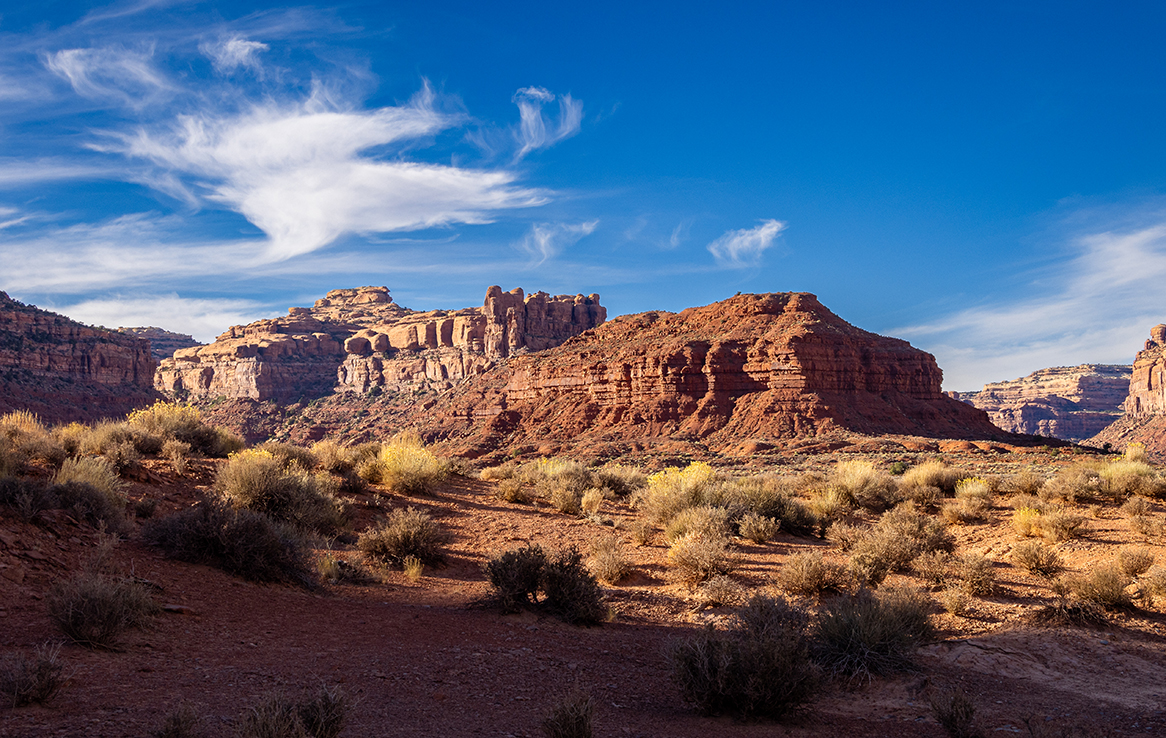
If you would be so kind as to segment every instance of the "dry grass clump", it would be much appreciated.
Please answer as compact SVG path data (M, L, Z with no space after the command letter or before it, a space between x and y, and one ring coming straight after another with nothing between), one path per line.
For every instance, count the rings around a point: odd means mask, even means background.
M380 447L376 455L361 462L356 467L360 477L369 483L385 485L396 493L412 495L429 494L448 476L448 465L426 448L417 433L403 432L394 437L390 442Z
M1132 496L1120 506L1120 512L1128 518L1142 517L1150 515L1152 511L1152 506L1148 499L1143 496Z
M188 467L189 459L191 448L190 444L173 439L164 442L161 449L161 454L170 461L172 470L179 476L185 475Z
M1155 597L1166 597L1166 567L1157 565L1150 568L1140 580L1143 590L1151 599Z
M932 713L949 738L984 738L984 732L978 727L975 717L975 704L965 692L955 689L933 691L928 698Z
M18 410L0 416L0 477L18 474L28 461L42 461L51 466L59 466L69 454L41 423L36 415L26 410Z
M927 551L950 551L954 545L951 535L939 521L919 511L913 503L907 502L884 514L876 524L854 543L850 565L851 571L859 583L876 588L890 573L905 569L916 556Z
M684 469L670 468L650 476L644 489L637 493L633 501L653 524L665 526L683 510L706 504L705 494L716 480L717 476L711 466L702 462L694 462Z
M1043 475L1031 470L1025 470L1009 478L1005 484L1005 488L1008 493L1014 495L1025 495L1038 496L1045 483L1045 478Z
M809 619L805 611L779 598L770 598L758 595L752 598L736 617L731 627L722 632L709 628L687 638L675 641L669 647L673 676L684 698L707 714L728 714L745 719L764 717L780 718L804 704L812 698L819 681L819 673L812 660L808 628Z
M425 564L443 564L445 559L443 547L447 540L447 535L428 513L410 507L403 510L398 509L390 511L382 523L361 533L357 541L357 546L371 561L398 566L403 565L406 558L413 556Z
M818 661L832 672L854 678L869 678L876 674L884 674L910 667L915 648L934 634L930 618L931 601L924 593L906 589L891 589L877 594L863 589L853 596L837 598L824 606L818 616L815 629Z
M533 496L529 490L523 486L520 480L512 478L501 478L495 488L495 497L501 501L519 504L529 504L533 500Z
M818 597L824 594L844 591L851 581L845 566L826 560L820 552L802 552L789 557L782 566L776 577L779 586L791 595L809 597Z
M195 452L210 457L223 458L242 449L245 445L243 439L228 429L212 427L203 423L199 411L191 406L159 401L150 407L134 411L127 416L126 425L139 436L146 435L159 439L157 449L151 451L143 450L142 453L157 453L163 441L170 439L188 443Z
M1038 576L1047 577L1055 576L1065 569L1059 553L1037 540L1026 540L1018 543L1012 548L1011 557L1013 563Z
M544 489L551 506L561 513L569 515L579 515L581 511L582 494L565 483L561 482L548 484Z
M743 519L750 514L778 521L782 530L797 534L810 534L819 528L819 520L796 495L790 482L775 475L764 475L733 480L720 486L718 492L721 499L718 504L734 509L734 516ZM748 537L743 531L742 536Z
M322 684L316 695L308 699L294 700L280 694L269 695L257 705L246 710L237 722L237 737L242 738L337 738L343 729L351 705L346 695L339 686L331 687Z
M691 534L700 534L706 536L727 538L730 530L730 512L727 508L708 506L698 506L684 509L678 512L667 525L665 529L665 537L669 544L674 543L683 536Z
M210 734L206 730L202 717L195 708L187 704L180 704L179 706L167 714L160 728L150 734L151 738L209 738Z
M848 503L876 512L885 510L897 504L902 498L895 480L890 474L875 467L873 463L860 460L838 462L830 474L829 479L831 484L840 490Z
M583 692L577 692L563 699L552 707L542 721L541 726L545 738L592 738L593 734L592 724L594 707L591 696Z
M142 585L128 578L118 577L90 571L84 571L67 580L56 583L49 591L46 599L49 615L64 634L77 644L90 648L114 648L126 630L145 628L160 609Z
M695 532L685 534L673 542L668 552L668 558L676 568L680 580L691 587L716 575L726 575L736 569L740 562L739 558L733 550L727 538L719 535Z
M65 673L65 666L60 657L60 644L45 643L37 647L31 657L23 654L13 654L5 656L0 662L0 692L9 706L14 708L34 704L47 704L65 685L69 678Z
M951 572L960 581L963 588L971 594L978 596L990 595L995 590L995 574L994 563L986 557L978 554L965 554L965 555L953 558L951 562Z
M305 530L328 533L343 527L347 521L347 505L335 495L338 485L331 476L323 473L314 475L294 463L289 466L278 456L267 450L253 449L234 454L227 463L219 468L214 485L216 492L225 503L233 507L262 513L276 520L288 523Z
M746 591L744 587L730 577L722 575L717 575L698 585L695 591L695 598L699 607L713 607L736 606L743 604L745 600Z
M1067 578L1066 583L1070 591L1081 601L1099 606L1107 610L1128 609L1133 607L1132 597L1125 591L1130 582L1129 578L1116 565L1106 565L1097 568L1088 574Z
M598 514L605 498L605 494L604 490L597 488L592 488L585 491L580 501L580 507L583 515L594 519Z
M931 460L923 463L909 469L900 477L900 486L905 491L918 488L936 488L947 494L954 493L957 484L963 476L959 470L953 468L938 460Z
M284 467L290 467L294 465L305 471L313 469L317 464L317 458L311 450L289 443L267 441L255 447L255 450L266 452L278 459Z
M825 538L841 551L850 551L853 547L868 531L867 527L854 525L840 521L830 524L825 533Z
M617 464L604 467L595 471L595 481L600 488L610 490L613 495L621 498L628 497L646 486L648 481L648 475L638 469Z
M1040 535L1040 529L1039 524L1041 513L1039 509L1032 507L1019 507L1014 510L1011 520L1011 524L1016 533L1024 537L1035 537Z
M358 584L363 583L370 583L376 581L376 577L365 567L361 564L352 562L331 553L325 553L317 560L317 573L322 580L335 584L349 582Z
M1119 549L1117 559L1119 568L1126 577L1131 578L1139 577L1151 568L1155 560L1155 556L1149 549L1142 547L1127 546Z
M1102 494L1115 501L1121 501L1135 494L1140 494L1152 497L1160 497L1166 484L1146 461L1123 458L1111 462L1101 467L1098 473Z
M110 463L101 458L83 457L65 461L54 477L54 484L61 485L73 483L88 485L100 492L115 504L120 503L124 507L126 499L123 490L124 485Z
M777 535L780 529L781 523L779 519L763 516L753 512L743 514L738 524L738 529L741 536L757 544L765 544Z
M355 467L355 462L349 449L332 440L325 439L314 443L309 450L317 466L323 470L332 474L343 475L353 471Z
M1059 471L1045 483L1039 492L1039 496L1046 501L1063 501L1073 505L1081 499L1095 498L1100 494L1102 485L1099 471L1102 465L1097 462L1087 461L1076 463Z
M1051 543L1057 543L1077 538L1084 536L1088 529L1087 522L1083 516L1063 511L1052 511L1040 516L1037 521L1037 525L1042 536Z
M631 564L619 539L614 536L605 536L597 539L592 543L588 565L590 570L599 581L609 584L614 584L624 577L631 569Z
M961 585L946 586L938 595L938 600L945 611L954 616L961 617L965 615L972 601L972 593L965 587Z
M298 531L289 525L278 523L265 515L248 510L233 509L220 504L203 503L166 517L149 521L142 530L141 537L146 543L158 547L169 556L185 562L211 565L248 580L262 582L279 582L310 586L313 580L309 568L305 545Z
M911 568L920 579L930 588L943 588L952 578L952 555L946 551L938 550L920 553L911 563Z

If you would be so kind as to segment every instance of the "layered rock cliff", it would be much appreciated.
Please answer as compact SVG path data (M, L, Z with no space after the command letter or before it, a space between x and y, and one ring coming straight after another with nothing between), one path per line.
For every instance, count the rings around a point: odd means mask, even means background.
M1166 325L1161 324L1152 328L1142 350L1137 353L1133 364L1128 393L1123 404L1124 416L1088 440L1089 445L1100 447L1108 445L1120 450L1132 442L1142 443L1153 458L1166 461Z
M152 356L159 362L172 356L175 351L180 349L200 346L204 344L194 339L191 335L177 333L153 326L147 327L120 327L116 330L122 333L131 335L148 340Z
M395 304L384 286L331 291L311 308L290 308L288 316L231 328L210 345L179 350L159 367L156 385L162 391L189 394L197 398L221 397L288 402L333 392L361 392L424 388L446 389L509 356L553 346L604 321L607 315L597 295L552 296L539 292L526 296L520 288L505 293L497 285L488 289L482 308L417 312Z
M122 414L157 397L152 388L155 363L146 340L82 324L63 316L12 300L6 293L0 291L0 411L29 408L47 421L68 420L86 420Z
M1047 436L1080 442L1095 435L1122 415L1123 405L1130 390L1131 366L1084 364L1073 367L1058 367L1040 370L1020 379L986 384L980 392L951 393L953 397L988 412L994 425L1011 432Z

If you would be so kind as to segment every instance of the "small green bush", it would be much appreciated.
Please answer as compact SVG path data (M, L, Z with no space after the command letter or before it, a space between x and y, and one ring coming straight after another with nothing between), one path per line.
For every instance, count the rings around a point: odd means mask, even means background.
M684 698L708 714L729 714L742 718L781 718L811 700L819 681L819 675L811 659L806 612L781 599L755 596L737 616L732 627L724 631L716 631L710 627L693 636L673 642L669 649L673 677Z
M65 686L69 677L65 673L65 667L60 657L60 645L47 643L36 648L34 654L30 657L23 654L9 655L0 660L0 692L12 708L35 704L46 704Z
M385 485L397 494L416 495L431 494L448 475L448 465L425 447L418 435L410 433L402 433L380 448L377 455L357 464L358 474L369 483Z
M864 590L853 596L838 598L826 604L818 614L814 630L818 644L817 659L827 670L854 678L864 678L908 668L913 664L913 654L918 645L933 635L929 612L932 605L925 594L903 589L875 594Z
M443 547L448 538L438 523L426 512L410 507L404 510L397 509L389 512L384 522L363 532L358 538L357 546L369 559L384 564L402 566L407 557L414 556L424 564L437 565L445 562Z
M299 532L291 526L277 522L265 515L247 510L239 510L213 503L202 503L166 517L149 521L142 530L141 537L146 543L159 548L170 557L191 563L207 564L252 581L285 583L312 586L313 580L306 553L306 546Z
M113 648L127 629L145 628L160 609L143 586L129 579L90 572L83 572L70 579L59 582L51 588L46 598L49 615L65 635L78 644L90 648Z

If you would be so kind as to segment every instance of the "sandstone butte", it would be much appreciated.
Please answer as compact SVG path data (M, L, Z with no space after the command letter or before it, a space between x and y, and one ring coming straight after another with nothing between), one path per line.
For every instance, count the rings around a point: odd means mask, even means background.
M114 331L87 326L60 315L21 303L0 292L0 412L22 409L31 410L49 422L97 419L122 415L159 397L152 387L155 365L148 341Z
M1108 444L1118 449L1124 448L1128 443L1135 442L1143 443L1151 455L1158 459L1166 458L1166 325L1161 324L1152 328L1143 349L1137 353L1133 364L1128 393L1123 405L1124 413L1122 417L1090 439L1088 444L1100 447Z
M203 345L190 335L173 332L158 327L150 326L148 327L118 327L118 332L135 336L149 341L152 356L159 362L172 356L174 352L180 349Z
M1011 432L1047 436L1079 442L1091 438L1120 417L1130 389L1131 366L1083 364L1078 366L1042 369L1020 379L986 384L981 391L950 393L954 398L987 411L994 425Z
M607 317L597 295L551 296L541 291L526 296L521 288L506 292L496 285L489 288L482 307L456 310L414 311L395 304L385 286L331 291L310 308L292 307L287 316L233 327L209 345L179 349L159 366L154 386L165 392L201 399L226 397L286 403L342 392L394 391L425 388L443 391L483 371L506 357L553 347L570 337L601 324Z
M932 356L901 341L852 327L807 293L746 294L678 313L650 312L616 318L547 350L514 356L438 395L384 397L361 404L338 396L306 408L297 418L299 432L311 425L312 437L327 435L360 439L376 434L378 419L394 416L398 425L412 426L447 452L469 457L566 451L582 456L616 456L657 445L683 452L702 449L719 453L745 454L774 448L809 447L834 437L838 447L856 445L838 438L847 434L960 440L1033 442L995 428L984 412L942 393L942 373ZM935 449L939 445L903 439L898 448ZM285 437L296 438L298 429L284 426Z

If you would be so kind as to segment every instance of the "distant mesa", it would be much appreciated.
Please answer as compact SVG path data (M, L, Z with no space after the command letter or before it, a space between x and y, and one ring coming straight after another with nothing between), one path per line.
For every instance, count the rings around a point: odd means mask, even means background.
M159 390L202 398L224 397L285 402L337 393L427 388L441 391L486 370L498 360L531 351L545 350L604 322L607 315L596 294L551 296L541 291L526 296L521 288L506 292L496 285L489 288L482 307L453 310L415 311L395 304L385 286L333 290L309 308L290 307L288 316L233 327L209 345L179 349L159 366L155 385Z
M1039 435L1079 442L1090 438L1121 417L1131 386L1132 367L1120 365L1081 364L1077 366L1042 369L1020 379L986 384L980 392L950 393L953 397L988 412L993 423L1004 430L1016 433Z
M121 415L161 397L152 389L156 363L147 340L110 330L84 325L64 316L21 303L0 292L0 412L22 409L32 410L47 422L94 420Z
M176 350L204 345L189 335L172 332L161 328L151 326L149 327L118 327L119 332L143 338L149 341L151 353L157 361L171 357Z

